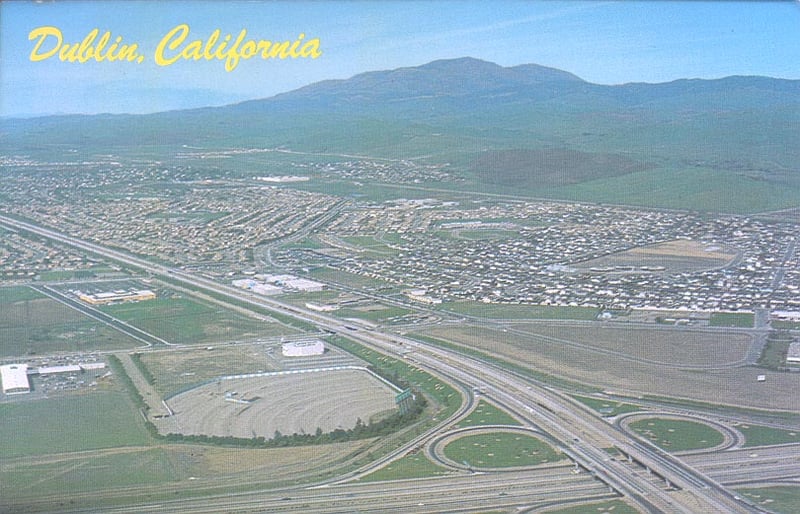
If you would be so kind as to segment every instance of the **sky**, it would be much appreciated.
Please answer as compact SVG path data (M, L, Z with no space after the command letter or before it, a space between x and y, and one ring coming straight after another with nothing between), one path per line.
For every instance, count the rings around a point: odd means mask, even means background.
M20 0L0 3L0 116L30 116L71 113L140 113L223 104L270 96L325 79L344 79L362 72L420 65L434 60L470 56L506 66L533 63L565 70L593 83L662 82L683 78L718 78L731 75L759 75L800 80L800 2L654 1L617 2L543 1L330 1L97 1L64 0L29 2ZM234 70L226 72L224 59L180 60L162 67L155 60L156 48L170 31L183 23L190 28L185 42L166 56L178 55L191 41L200 40L204 46L215 29L234 40L244 28L247 40L294 41L304 34L301 44L317 39L321 56L290 59L241 59ZM110 42L121 36L121 44L137 44L143 62L68 62L57 55L36 61L30 59L37 40L28 40L32 30L47 26L59 30L63 46L80 43L94 29L110 33ZM40 54L56 48L56 36L49 36L41 42Z

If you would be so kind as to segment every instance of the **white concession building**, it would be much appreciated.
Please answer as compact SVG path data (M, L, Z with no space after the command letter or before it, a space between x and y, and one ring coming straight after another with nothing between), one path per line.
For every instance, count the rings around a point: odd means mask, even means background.
M282 345L282 352L283 356L291 357L312 356L322 355L325 351L325 346L323 342L319 340L310 340L308 341L299 341L286 343Z
M0 366L0 378L2 381L2 389L4 394L18 394L30 392L30 385L27 374L28 364L9 364Z

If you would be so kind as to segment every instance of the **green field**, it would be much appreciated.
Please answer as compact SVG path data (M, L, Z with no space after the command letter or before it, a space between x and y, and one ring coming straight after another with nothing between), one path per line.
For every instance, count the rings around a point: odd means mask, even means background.
M10 443L0 445L0 458L7 458L117 447L149 444L150 438L144 427L142 419L125 393L114 391L95 391L84 394L0 404L0 440Z
M125 448L117 451L99 452L92 454L75 454L58 458L15 463L10 466L11 472L0 472L1 492L3 488L8 487L7 493L3 495L6 499L33 497L44 492L49 495L97 491L112 491L119 488L140 485L154 485L168 483L185 477L176 476L176 465L165 450L158 448ZM20 509L25 501L20 501Z
M800 487L796 486L777 486L773 487L736 489L740 494L760 506L771 512L782 514L795 514L800 512Z
M211 350L197 348L164 352L141 352L139 359L154 378L154 387L163 397L169 397L185 389L189 386L202 383L220 376L278 370L275 363L267 359L266 353L267 349L262 345L235 345L216 347Z
M723 434L708 425L698 422L683 420L660 418L655 417L637 421L630 423L629 428L639 435L665 450L675 452L711 448L721 444L724 440Z
M310 271L310 278L359 289L366 289L386 293L397 292L401 289L398 285L389 283L381 280L359 275L345 271L326 268L317 268Z
M101 306L101 310L134 326L174 344L204 344L234 340L250 340L284 334L291 330L278 324L260 320L214 305L202 301L184 297L172 297L144 301Z
M609 501L578 505L569 507L557 508L551 510L543 511L547 514L601 514L605 513L622 514L639 514L638 510L621 500L611 500Z
M469 466L479 468L501 468L523 466L531 466L560 460L566 457L557 452L549 445L538 438L514 432L506 432L499 431L483 434L469 435L456 439L445 446L444 453L449 459L459 463L468 463Z
M800 442L800 431L788 430L756 425L746 425L742 424L735 427L745 436L745 442L744 447L763 446Z
M456 428L460 428L476 426L499 425L520 426L521 423L503 410L481 399L476 408L465 418L455 425Z
M0 287L0 305L4 305L11 304L28 300L33 300L45 298L44 296L33 289L25 286L11 286L9 287Z
M131 348L140 345L141 343L74 309L49 298L43 297L31 288L2 288L0 295L0 356L17 356L66 352L108 350Z
M754 323L754 314L750 313L723 313L717 312L711 314L709 323L711 326L745 328L752 328Z
M604 416L613 417L622 414L632 412L636 412L642 410L639 406L622 402L611 400L587 397L578 395L572 395L572 397L596 411Z
M392 256L396 256L400 251L389 246L384 242L372 236L342 236L340 239L346 243L364 250L360 257L365 258L384 258Z
M594 320L599 313L599 309L581 307L555 306L521 305L490 304L472 301L459 301L445 304L441 309L457 314L494 319L559 319L582 320Z
M433 463L421 452L417 453L407 455L395 461L360 479L361 481L368 482L432 477L446 475L449 471Z

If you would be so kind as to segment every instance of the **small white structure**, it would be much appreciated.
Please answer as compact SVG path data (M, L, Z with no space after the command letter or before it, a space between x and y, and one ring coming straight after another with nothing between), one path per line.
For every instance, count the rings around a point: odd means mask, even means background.
M77 365L64 365L60 366L38 367L38 375L56 374L61 373L80 373L82 370L81 366Z
M800 342L792 342L789 346L787 353L786 362L789 363L800 363Z
M777 310L771 312L770 316L772 320L785 321L796 322L800 321L800 311L795 311Z
M305 306L309 309L320 312L332 312L338 310L340 306L333 304L320 304L312 302L305 302Z
M310 341L301 341L286 343L282 345L282 352L283 356L291 357L312 356L322 355L325 350L325 346L323 342L319 340L312 340Z
M107 365L103 362L92 362L90 363L83 363L79 364L80 368L85 371L94 370L104 369Z
M18 394L30 392L30 385L27 374L28 367L27 364L9 364L0 366L0 378L2 381L3 394Z

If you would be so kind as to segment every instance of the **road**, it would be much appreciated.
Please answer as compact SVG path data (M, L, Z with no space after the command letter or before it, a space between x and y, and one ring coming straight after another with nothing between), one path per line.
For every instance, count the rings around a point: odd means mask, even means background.
M348 329L339 320L317 312L284 304L274 299L247 295L242 290L132 256L46 228L0 216L0 224L33 233L128 265L206 293L211 293L290 315L329 331L342 334L361 343L388 353L397 354L411 349L414 353L405 355L419 364L455 379L469 387L485 390L488 397L497 399L535 426L539 427L564 444L563 451L595 476L647 512L726 512L731 513L761 512L757 507L744 503L717 482L657 448L634 440L567 396L541 384L499 367L438 347L380 332ZM679 493L667 490L647 478L631 472L626 463L610 458L606 449L612 445L665 480L665 484L680 488ZM357 498L365 508L362 512L374 512L400 497L393 487L390 495L382 488L378 497L383 503L369 511L367 497ZM451 508L459 504L479 505L490 491L486 491L471 499L450 493ZM501 506L510 501L506 496L502 502L497 496L496 489L491 489L491 506ZM426 509L420 512L446 512L445 505L439 505L437 510ZM403 507L404 512L414 512L411 507L407 497ZM147 512L160 512L152 504ZM269 501L270 511L280 512L272 508L274 503ZM525 503L514 499L514 506ZM328 511L343 510L341 505ZM414 487L414 499L419 491Z

